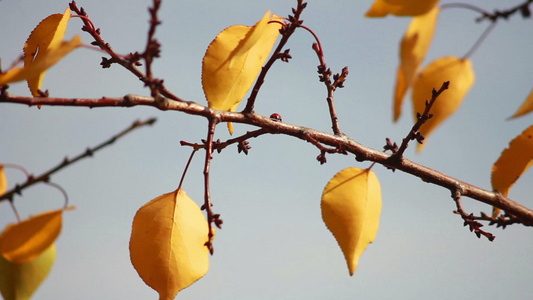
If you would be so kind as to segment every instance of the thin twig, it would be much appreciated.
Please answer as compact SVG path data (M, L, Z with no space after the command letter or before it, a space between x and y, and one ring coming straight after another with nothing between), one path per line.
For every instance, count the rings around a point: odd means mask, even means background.
M452 190L452 197L456 204L457 210L453 213L459 214L464 221L464 226L469 226L469 230L475 233L479 239L482 235L486 237L491 242L495 239L494 235L481 229L481 227L484 225L477 221L473 214L467 214L464 210L462 206L461 199L461 192L458 188Z
M194 156L194 155L198 149L194 148L193 147L193 151L192 151L190 156L188 160L184 170L178 186L178 190L180 190L182 186L183 182L189 167L191 163Z
M276 60L280 59L287 62L290 57L289 49L282 53L281 51L288 41L290 37L294 32L298 25L301 24L300 16L307 4L302 1L303 0L298 0L297 8L295 10L293 7L293 16L289 16L290 23L284 23L280 32L282 35L280 42L267 62L263 67L258 77L250 95L247 101L246 107L244 108L243 113L252 113L254 109L255 102L260 89L265 80L266 75Z
M391 157L397 159L402 158L403 154L408 146L409 141L416 139L419 143L423 143L424 138L419 131L422 125L433 116L430 113L430 109L442 92L448 89L449 85L449 81L445 81L442 85L438 91L433 88L431 99L426 101L426 105L423 114L417 113L417 122L413 126L409 133L403 140L401 145L397 151L393 153Z
M212 205L210 197L209 179L210 163L212 158L213 148L213 141L215 130L218 120L213 118L209 119L208 132L206 142L206 153L204 171L204 196L204 204L202 205L202 209L205 209L207 214L208 232L208 241L204 244L209 250L212 256L214 252L213 242L214 236L214 232L212 224L219 216L214 214L212 210Z
M131 126L92 148L88 148L80 154L70 159L67 157L59 164L51 169L39 175L35 176L30 174L25 182L21 184L18 184L13 188L2 195L0 195L0 201L6 200L13 201L15 194L21 195L23 190L39 182L48 182L53 174L74 163L82 159L93 156L94 153L112 144L117 140L132 131L143 126L152 125L156 120L154 117L145 121L136 121Z

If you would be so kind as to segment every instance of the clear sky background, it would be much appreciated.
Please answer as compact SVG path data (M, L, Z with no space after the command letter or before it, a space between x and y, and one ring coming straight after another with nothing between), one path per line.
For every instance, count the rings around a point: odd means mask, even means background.
M180 293L177 299L525 299L533 295L533 230L517 224L504 230L484 226L497 237L492 243L469 232L457 214L449 192L400 172L393 173L380 165L373 166L382 186L383 208L378 236L364 253L354 277L350 277L340 249L320 217L320 198L324 187L332 176L345 167L369 167L369 162L357 163L352 156L328 155L328 162L321 166L315 159L320 152L309 143L279 135L250 140L252 148L247 157L232 147L213 157L211 187L214 209L224 220L223 230L218 230L208 275ZM175 112L162 112L152 108L97 108L27 107L22 105L0 104L0 162L19 164L36 175L121 131L137 119L158 118L156 125L132 133L115 145L54 175L51 180L65 188L76 210L65 212L63 230L57 242L57 259L50 274L33 299L157 299L157 294L143 283L130 263L128 245L132 220L137 209L150 200L176 188L191 149L179 145L180 141L198 142L206 136L206 119ZM532 124L533 115L506 122L533 88L532 21L517 17L500 22L472 57L477 81L458 112L428 138L424 152L416 155L413 144L405 154L408 158L475 185L490 189L490 169L510 140ZM310 1L303 15L304 24L316 31L324 47L327 63L336 72L349 65L350 73L344 88L335 93L341 129L357 141L380 150L388 137L400 143L412 124L411 104L407 100L399 123L392 123L392 94L398 60L398 44L408 24L408 18L369 19L362 17L373 1ZM222 29L235 24L253 25L268 10L285 17L297 1L198 1L163 1L157 37L162 44L162 58L154 63L155 76L163 78L168 88L184 99L206 104L201 85L201 62L207 46ZM259 96L256 111L266 115L278 112L286 122L331 131L324 86L316 77L317 58L311 48L313 39L306 31L298 31L288 44L293 58L288 65L277 61ZM149 95L140 81L119 66L101 70L101 52L84 48L76 50L47 73L43 87L56 97L120 97L129 93ZM148 0L76 1L84 7L106 41L120 54L144 49L148 24ZM64 12L69 2L56 0L4 0L0 2L0 55L4 69L21 54L23 44L34 27L47 15ZM476 12L449 8L441 13L434 41L425 63L444 55L464 56L489 23L475 24ZM14 201L22 217L63 206L62 193L43 184L26 190ZM203 201L203 153L195 157L183 187L198 204ZM511 189L510 197L532 208L532 170ZM487 10L508 8L523 1L469 1ZM81 20L71 19L66 39L79 33L86 44L91 42L90 36L81 32ZM492 208L467 198L462 201L468 212L490 212ZM0 204L0 228L16 220L9 206ZM10 185L26 180L23 175L16 170L6 170ZM25 83L11 85L11 94L30 95ZM230 138L224 125L217 128L216 139ZM236 135L254 128L236 124Z

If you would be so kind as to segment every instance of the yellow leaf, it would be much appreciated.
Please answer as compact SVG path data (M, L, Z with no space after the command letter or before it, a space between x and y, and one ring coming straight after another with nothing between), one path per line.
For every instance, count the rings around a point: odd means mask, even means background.
M502 195L507 196L510 189L518 179L533 163L533 125L525 130L518 136L511 141L508 148L503 151L498 159L493 166L491 180L493 189L499 191ZM492 211L495 216L499 213L499 209L496 208Z
M51 269L55 260L56 252L55 244L52 244L33 260L20 264L11 262L0 255L0 292L5 300L26 300L30 298L50 272Z
M379 182L374 172L368 169L361 169L352 167L343 170L336 174L328 183L323 192L321 206L323 220L336 239L346 259L350 275L353 275L358 265L359 258L366 248L369 243L373 242L377 233L382 204L381 199L381 191Z
M55 64L74 49L82 45L81 38L77 35L70 41L66 42L62 42L56 47L47 51L45 55L39 57L31 63L22 68L14 68L9 70L4 73L0 74L0 85L4 85L9 83L26 80L44 72L49 68ZM33 90L40 89L40 85ZM32 89L32 94L35 96Z
M406 92L411 85L420 66L431 44L439 13L439 7L434 7L432 10L425 14L413 17L407 30L400 44L400 63L398 71L394 101L394 113L393 120L397 121L401 113L401 108Z
M241 25L232 26L222 31L210 44L203 59L202 72L202 85L210 108L234 112L254 82L267 58L279 34L281 24L268 21L281 19L274 15L271 19L269 10L261 20L252 27Z
M209 251L205 244L208 240L208 224L203 214L198 206L182 189L162 195L152 200L140 208L134 218L130 243L130 256L133 265L144 282L158 292L161 300L174 299L178 292L192 284L207 273L209 266Z
M366 17L384 17L390 14L398 16L416 16L424 14L428 12L438 4L439 0L376 0L371 7L365 14Z
M524 115L533 111L533 89L532 89L528 97L522 105L515 113L511 118L515 118Z
M434 116L421 126L420 133L427 139L428 135L458 109L466 95L475 81L475 77L470 60L451 57L442 57L434 61L422 71L414 83L412 95L415 123L417 120L417 113L422 113L425 109L426 100L431 99L432 89L439 89L445 81L450 81L449 89L443 92L437 99L433 105L430 112ZM424 144L418 144L418 151L422 150Z
M33 63L42 56L46 56L47 52L59 46L65 34L67 28L67 24L70 18L70 8L67 8L63 14L54 14L44 19L32 32L26 42L24 48L24 59L25 67ZM40 89L46 70L27 78L28 85L33 96L39 96L38 89Z
M6 192L7 188L7 179L5 175L4 168L2 164L0 164L0 195L2 195Z
M16 224L11 224L6 227L0 236L0 253L6 259L15 263L24 263L29 261L38 256L54 242L60 233L62 224L62 213L64 209L60 209L46 212L33 216L28 219ZM73 209L72 206L66 209Z

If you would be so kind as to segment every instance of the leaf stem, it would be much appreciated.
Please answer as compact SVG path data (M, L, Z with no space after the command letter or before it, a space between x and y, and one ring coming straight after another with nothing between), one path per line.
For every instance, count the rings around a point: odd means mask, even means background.
M194 155L198 149L194 147L189 158L184 170L178 186L178 190L180 190L182 186L185 176L191 163L194 156Z

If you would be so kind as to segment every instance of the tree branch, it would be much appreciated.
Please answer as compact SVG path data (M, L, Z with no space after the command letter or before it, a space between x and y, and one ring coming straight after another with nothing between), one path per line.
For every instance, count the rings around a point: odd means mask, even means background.
M342 150L354 155L357 161L372 161L389 168L396 169L420 178L425 182L431 183L448 189L452 191L459 189L462 195L499 208L520 219L525 226L533 226L533 210L526 207L496 192L486 190L459 180L427 167L403 158L399 160L393 155L367 147L344 135L337 135L302 126L295 125L283 122L255 113L244 113L215 110L194 102L168 100L168 104L164 109L184 112L188 114L202 116L210 119L214 118L222 122L230 122L248 124L262 128L273 134L282 134L295 137L302 140L309 141L309 137L318 142L335 148L342 147ZM14 96L5 93L0 95L0 103L17 103L32 106L37 105L95 107L115 107L152 106L160 109L155 98L135 95L129 95L119 98L82 99L78 98L37 98Z
M51 176L62 169L82 159L93 156L94 153L114 143L118 139L132 131L140 127L151 125L156 122L155 117L144 121L135 121L131 126L92 148L88 148L82 153L70 159L67 157L59 164L51 169L39 175L35 176L28 174L26 182L17 185L13 188L2 195L0 195L0 202L4 200L8 200L12 203L15 194L21 195L23 190L37 183L42 182L46 183L49 182Z

